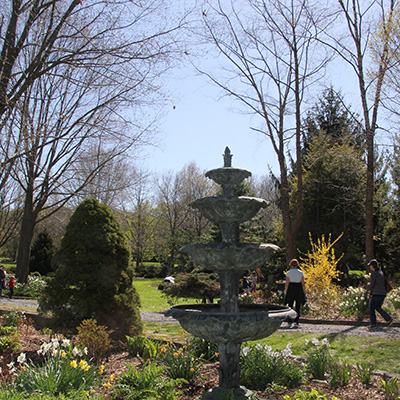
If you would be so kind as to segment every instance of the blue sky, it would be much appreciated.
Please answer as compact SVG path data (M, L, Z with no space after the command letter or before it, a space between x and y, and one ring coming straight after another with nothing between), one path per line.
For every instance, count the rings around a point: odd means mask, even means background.
M249 170L256 176L268 175L268 164L277 172L276 159L268 141L262 134L251 131L251 116L240 114L233 100L226 97L220 98L222 92L207 81L205 77L191 75L177 81L173 80L170 84L177 101L170 106L166 117L160 127L164 138L160 148L149 149L149 168L156 172L161 173L171 170L178 172L188 163L194 161L199 167L205 171L223 166L223 159L222 155L227 145L233 154L232 166Z
M177 79L171 79L168 85L176 99L167 110L167 115L160 124L160 128L163 138L159 148L149 148L147 163L150 170L161 174L170 170L177 172L190 162L194 161L199 167L205 171L223 166L223 159L222 155L227 145L233 155L232 166L250 170L254 176L260 177L269 173L269 166L275 174L279 175L279 170L275 154L268 138L261 134L251 130L251 126L257 126L250 115L243 114L238 111L239 103L228 97L220 97L224 93L218 88L209 82L205 76L199 76L189 72L185 69L185 76L181 76ZM332 68L327 74L324 81L327 86L332 85L344 95L346 104L351 106L352 111L360 113L359 104L358 82L347 65L342 65L341 68ZM321 81L315 100L321 95L324 88ZM379 145L382 139L385 143L387 139L378 137L375 144ZM381 109L381 123L383 123L382 113Z

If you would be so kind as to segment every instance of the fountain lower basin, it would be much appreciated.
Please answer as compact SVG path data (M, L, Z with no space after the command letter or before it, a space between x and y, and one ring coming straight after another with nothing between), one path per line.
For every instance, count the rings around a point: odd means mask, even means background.
M272 254L281 249L277 246L272 244L246 243L208 243L204 244L190 244L181 248L181 251L189 253L193 261L197 264L217 272L220 271L239 271L251 270L260 267L269 259Z
M165 316L170 316L178 320L182 327L194 336L220 343L240 343L245 341L262 339L270 335L276 331L284 320L296 317L296 313L288 307L275 305L239 305L239 312L234 313L228 312L223 312L219 304L192 304L190 305L181 305L172 307L165 312Z

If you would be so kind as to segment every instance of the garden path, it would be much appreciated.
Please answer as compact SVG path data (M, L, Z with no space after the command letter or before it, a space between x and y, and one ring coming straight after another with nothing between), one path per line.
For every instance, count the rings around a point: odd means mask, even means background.
M288 328L287 324L283 323L279 330L289 332L299 332L331 335L340 334L359 336L383 337L392 338L400 338L400 323L396 322L389 327L382 324L371 330L366 322L350 321L319 321L307 319L301 319L300 324L298 328ZM11 306L23 307L37 309L38 305L36 300L21 299L17 298L10 299L3 295L0 299L0 308ZM141 312L142 319L145 321L179 323L171 317L165 317L162 312L153 313L149 312Z

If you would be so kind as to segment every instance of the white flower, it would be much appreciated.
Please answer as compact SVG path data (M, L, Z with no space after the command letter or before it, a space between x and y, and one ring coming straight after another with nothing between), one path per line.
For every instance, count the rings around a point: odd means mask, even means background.
M86 346L83 351L83 352L86 356L88 353L88 349Z
M58 349L59 347L59 343L58 339L55 338L54 340L54 338L50 341L52 341L52 345L53 349Z
M14 361L11 361L11 362L7 364L7 367L10 369L14 367Z
M309 339L305 339L305 341L306 347L309 343Z
M0 366L0 376L2 373L2 368Z
M314 338L311 339L311 342L316 346L320 345L319 344L319 340L318 339L314 337Z
M38 354L45 354L43 355L47 354L47 353L51 348L52 347L51 343L43 343L41 347L39 351L38 349Z
M326 347L330 347L330 344L328 339L327 338L323 338L321 342L323 346L324 344Z
M63 339L62 341L62 345L61 343L62 347L63 347L65 348L70 346L70 340L68 339Z
M247 356L247 355L249 352L250 348L248 347L244 347L242 350L243 355L246 356Z
M283 349L281 353L284 358L287 358L291 356L292 355L291 344L292 343L288 343L286 347Z
M272 347L269 345L265 345L264 350L265 348L266 353L269 354L272 352Z
M77 347L74 347L72 351L72 354L75 358L78 354L79 356L79 349L78 351Z
M26 361L26 354L24 353L20 353L20 354L17 359L17 362L21 364L24 364Z
M256 344L256 349L259 351L261 351L263 348L261 344L259 343Z

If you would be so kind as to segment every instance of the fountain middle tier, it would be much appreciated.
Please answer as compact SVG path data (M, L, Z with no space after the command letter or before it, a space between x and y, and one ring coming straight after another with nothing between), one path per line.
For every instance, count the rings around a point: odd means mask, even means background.
M193 261L197 264L213 271L242 271L251 270L261 266L269 259L272 254L281 249L277 246L272 244L246 243L226 243L189 244L181 248L181 251L189 253Z
M262 339L270 335L276 331L284 320L295 317L296 313L288 307L275 305L261 305L251 304L239 306L239 312L233 313L224 313L219 304L192 304L190 305L181 305L172 307L165 312L165 316L171 316L179 321L182 327L194 336L220 343L240 343L245 341Z
M263 199L244 196L233 197L217 196L212 197L207 197L196 200L190 204L191 206L198 209L206 218L215 223L241 223L249 220L255 216L261 208L265 208L268 206L268 202Z

